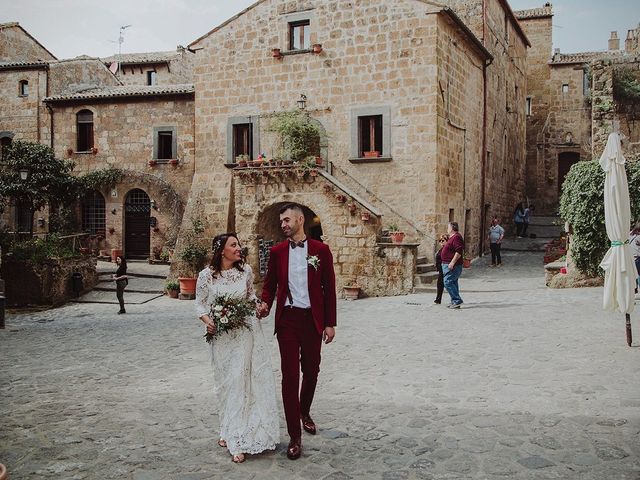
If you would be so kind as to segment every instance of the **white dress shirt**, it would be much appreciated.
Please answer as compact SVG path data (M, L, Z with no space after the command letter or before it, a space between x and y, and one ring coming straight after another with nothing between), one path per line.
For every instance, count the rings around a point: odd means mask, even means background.
M285 305L301 308L310 308L311 306L308 290L308 265L307 261L308 243L306 240L302 247L291 248L289 244L288 279L288 284L293 303L287 298Z

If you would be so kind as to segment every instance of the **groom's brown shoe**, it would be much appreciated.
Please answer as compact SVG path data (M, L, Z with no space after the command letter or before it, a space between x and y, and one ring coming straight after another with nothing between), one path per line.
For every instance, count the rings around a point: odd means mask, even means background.
M301 455L302 451L301 438L291 438L290 442L287 449L287 456L290 460L294 460L298 459Z
M317 429L315 424L312 418L308 415L303 415L301 416L303 429L310 434L314 435L317 433Z

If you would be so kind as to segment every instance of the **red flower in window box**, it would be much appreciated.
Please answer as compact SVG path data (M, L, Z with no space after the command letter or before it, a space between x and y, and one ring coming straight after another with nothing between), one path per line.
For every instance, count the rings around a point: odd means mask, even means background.
M91 152L91 153L95 155L96 154L98 153L98 148L96 147L92 147Z
M179 159L172 159L168 162L173 166L177 166L179 163Z
M67 148L67 155L69 156L73 155L74 151L73 148Z
M153 167L157 165L157 161L152 159L148 161L148 165L151 167Z

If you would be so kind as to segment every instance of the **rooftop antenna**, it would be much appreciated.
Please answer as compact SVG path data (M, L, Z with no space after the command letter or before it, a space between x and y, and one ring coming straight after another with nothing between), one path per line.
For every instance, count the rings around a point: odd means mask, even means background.
M119 56L121 55L121 51L122 45L124 41L124 31L128 28L132 26L133 25L124 25L126 26L121 26L119 32L118 45L119 43L119 50L118 54Z

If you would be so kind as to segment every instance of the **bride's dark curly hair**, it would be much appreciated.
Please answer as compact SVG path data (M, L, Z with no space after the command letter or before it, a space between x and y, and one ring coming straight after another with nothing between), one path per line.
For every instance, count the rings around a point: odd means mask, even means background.
M221 272L222 254L225 246L229 238L235 238L239 246L241 244L236 233L229 232L227 233L219 234L212 240L212 251L213 253L210 265L213 271L214 277ZM242 272L244 271L244 256L232 265L238 270Z

